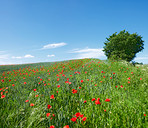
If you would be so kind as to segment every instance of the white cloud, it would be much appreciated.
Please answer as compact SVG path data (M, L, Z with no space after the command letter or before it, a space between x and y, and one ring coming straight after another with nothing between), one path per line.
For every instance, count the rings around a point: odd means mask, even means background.
M16 56L12 56L12 59L20 59L24 57L18 56L14 57Z
M47 57L54 57L56 55L51 54L53 55L47 55Z
M105 57L105 55L103 51L102 52L103 48L97 49L85 48L83 49L75 49L69 52L70 53L78 53L77 58L76 56L77 59L88 58L98 58Z
M29 54L28 54L23 57L25 58L33 58L35 57Z
M6 54L1 54L0 57L0 59L8 59L8 56L10 55Z
M28 54L24 56L12 56L12 59L16 59L29 58L33 58L35 57L29 54Z
M138 57L133 60L147 60L148 58L148 57Z
M60 47L67 45L66 43L62 42L60 43L56 43L45 45L44 45L42 49L50 49Z

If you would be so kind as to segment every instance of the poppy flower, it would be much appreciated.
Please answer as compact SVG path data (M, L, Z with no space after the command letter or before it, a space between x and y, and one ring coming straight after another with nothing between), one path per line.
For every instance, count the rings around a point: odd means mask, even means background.
M69 125L67 125L62 128L70 128Z
M87 117L83 117L82 121L86 121Z
M3 95L2 94L1 99L6 97L4 96L6 95Z
M50 115L50 113L47 113L46 116L49 117Z
M28 100L24 101L26 102L30 101Z
M93 98L92 101L95 101L97 99Z
M123 88L122 84L120 87Z
M12 86L15 86L13 83Z
M82 83L85 81L81 80L81 84Z
M95 101L96 106L97 104L101 105L100 101L98 100Z
M32 104L31 102L30 106L34 106L33 102Z
M80 115L79 111L78 113L75 114L76 117L79 117Z
M82 115L84 114L80 115L81 119L84 115Z
M40 96L38 95L34 96L36 97Z
M26 84L26 82L23 83Z
M106 110L103 111L106 112Z
M88 102L86 101L85 99L84 103Z
M143 115L146 116L146 114Z
M60 86L61 85L56 86L59 88Z
M51 128L55 128L55 126L53 125L51 126L49 127Z
M35 91L38 89L33 89Z
M50 99L55 99L54 95L51 95Z
M81 87L78 88L81 89Z
M49 110L52 106L51 105L47 105L47 107Z
M71 121L75 122L77 119L78 118L75 117L71 118Z
M142 78L139 79L142 80Z
M109 102L110 102L110 99L107 99L104 101Z

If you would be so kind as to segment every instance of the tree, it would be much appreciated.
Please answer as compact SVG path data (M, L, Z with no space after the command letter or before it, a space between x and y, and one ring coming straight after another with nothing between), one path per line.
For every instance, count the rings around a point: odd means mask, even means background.
M121 60L125 60L129 62L135 58L136 57L136 53L137 53L144 49L144 45L143 42L145 41L143 41L141 36L139 36L135 33L131 34L128 32L124 30L122 32L121 30L119 34L116 33L118 32L113 33L109 38L105 38L108 40L104 42L105 46L103 47L104 49L105 55L106 55L108 59Z

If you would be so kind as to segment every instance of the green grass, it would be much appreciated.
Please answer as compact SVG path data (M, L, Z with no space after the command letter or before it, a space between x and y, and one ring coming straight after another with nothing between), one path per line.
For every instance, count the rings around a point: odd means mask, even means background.
M52 126L52 125L56 128L62 128L67 125L71 128L146 128L148 125L148 117L147 119L148 111L148 83L147 66L134 66L120 62L113 62L109 60L104 61L96 59L80 59L54 63L43 63L28 65L5 66L1 67L0 82L1 95L0 104L0 128L48 128ZM77 118L77 122L73 122L71 119L76 116L72 116L79 112L85 116ZM95 103L99 97L101 105ZM77 93L72 93L72 89L75 89ZM55 99L50 99L51 95L54 95ZM84 117L87 117L85 121L81 122ZM106 102L105 99L110 99L110 102ZM53 106L48 110L48 105ZM35 106L29 106L32 102ZM50 113L49 117L47 117L46 113ZM95 98L95 101L92 101L92 98ZM3 94L6 97L2 98ZM29 100L28 103L24 101ZM60 87L58 88L58 84Z

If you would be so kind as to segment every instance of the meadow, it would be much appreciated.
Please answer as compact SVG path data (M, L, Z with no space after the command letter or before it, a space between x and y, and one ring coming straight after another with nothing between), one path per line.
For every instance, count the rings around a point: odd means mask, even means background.
M78 60L73 60L51 63L43 63L23 65L0 66L0 91L1 95L0 102L0 128L147 128L148 124L148 66L146 65L132 66L131 64L120 61L115 61L107 60L105 61L97 59L80 59Z

